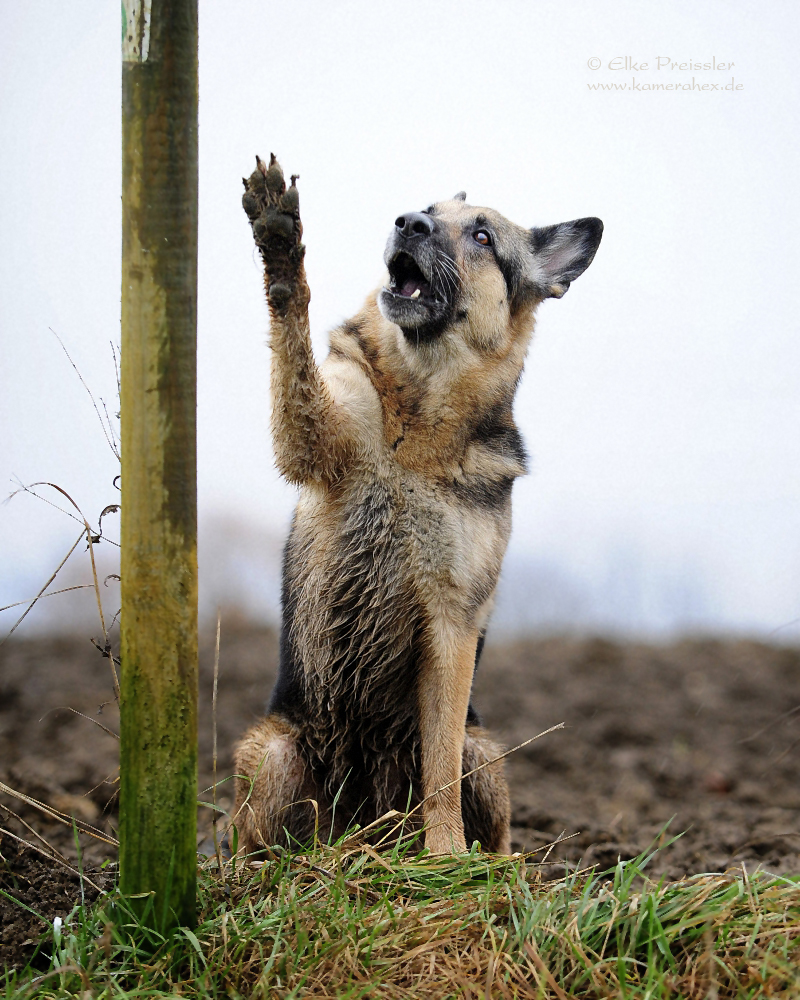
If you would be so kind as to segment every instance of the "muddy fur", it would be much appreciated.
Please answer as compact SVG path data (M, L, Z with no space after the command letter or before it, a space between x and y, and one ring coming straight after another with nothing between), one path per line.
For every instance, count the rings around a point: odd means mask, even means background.
M459 783L458 777L501 753L481 728L469 696L511 527L511 490L515 478L525 472L525 453L511 409L532 331L536 306L546 297L560 297L593 259L603 226L594 218L533 230L514 225L493 210L471 207L462 196L398 217L386 248L387 283L368 297L360 313L331 333L329 358L318 367L310 345L297 187L286 188L275 158L245 181L244 205L262 255L271 321L273 438L277 463L283 475L301 489L285 553L280 673L265 719L246 734L237 751L237 820L244 849L309 840L315 823L339 833L354 821L364 825L388 811L422 803L426 845L435 852L459 851L476 839L489 851L508 852L509 801L501 764L491 764Z

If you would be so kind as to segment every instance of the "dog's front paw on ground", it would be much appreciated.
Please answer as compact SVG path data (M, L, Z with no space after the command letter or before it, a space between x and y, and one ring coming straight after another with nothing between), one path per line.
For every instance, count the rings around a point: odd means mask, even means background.
M241 201L251 224L255 242L261 253L268 275L271 302L278 306L285 293L290 294L298 268L303 259L305 248L301 242L302 228L299 211L299 195L296 185L297 175L292 175L290 186L286 187L283 171L274 154L270 155L269 166L256 155L256 168L249 178L243 178L245 192Z

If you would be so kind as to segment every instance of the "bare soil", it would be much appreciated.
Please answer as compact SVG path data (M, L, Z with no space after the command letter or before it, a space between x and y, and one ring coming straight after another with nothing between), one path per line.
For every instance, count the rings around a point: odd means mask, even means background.
M650 870L670 878L745 865L749 873L759 866L774 873L800 873L800 650L739 640L694 639L661 646L593 639L547 638L487 646L475 684L475 703L493 733L511 747L562 721L566 726L512 755L506 762L513 796L513 849L530 851L567 837L546 855L551 876L562 875L565 863L606 867L646 849L669 822L668 834L683 836L656 856ZM9 642L0 649L0 782L109 833L115 832L118 746L118 711L113 699L109 664L88 641L68 637ZM79 866L73 831L16 797L0 793L0 887L0 951L0 962L16 967L29 959L42 932L55 916L66 916L82 892L79 874L22 846L9 833L47 850L37 834L75 869ZM217 720L219 778L231 774L231 750L240 733L261 713L275 675L278 643L273 631L223 621ZM200 788L212 785L212 717L213 637L206 638L201 653ZM81 835L82 865L94 884L104 889L113 875L114 848ZM201 846L208 844L211 812L202 810ZM220 806L231 806L230 782L217 791ZM90 900L97 891L84 880L83 891Z

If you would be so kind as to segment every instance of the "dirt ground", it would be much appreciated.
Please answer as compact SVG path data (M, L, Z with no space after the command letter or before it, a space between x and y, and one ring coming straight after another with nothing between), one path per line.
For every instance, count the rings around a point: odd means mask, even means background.
M684 835L655 859L651 871L672 878L745 864L749 873L759 866L774 873L800 873L800 650L741 641L697 639L662 646L584 639L546 638L487 646L475 684L475 703L493 733L510 747L560 722L566 726L512 755L506 763L512 791L514 849L530 851L566 836L548 855L548 871L555 878L564 872L563 863L608 866L643 851L670 820L669 833ZM86 639L55 638L8 642L0 650L0 782L110 833L115 830L117 746L118 713L113 700L109 665ZM50 920L67 914L81 893L79 876L21 846L9 833L37 844L36 833L77 867L73 832L16 797L0 796L0 888ZM273 631L223 621L217 726L220 776L230 774L232 746L239 735L261 712L276 672L277 640ZM44 926L36 917L0 893L0 961L14 966L28 959ZM212 783L212 715L213 637L208 636L201 652L200 745L201 790ZM82 836L83 864L101 889L114 868L98 869L115 854L105 843ZM202 810L202 838L208 837L211 812ZM229 784L218 795L221 806L230 806Z

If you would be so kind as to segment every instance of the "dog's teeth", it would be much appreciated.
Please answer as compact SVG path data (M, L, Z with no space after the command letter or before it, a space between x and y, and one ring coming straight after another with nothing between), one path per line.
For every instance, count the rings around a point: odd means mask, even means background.
M412 294L410 297L413 299L415 299L419 297L421 293L421 291L418 287Z

